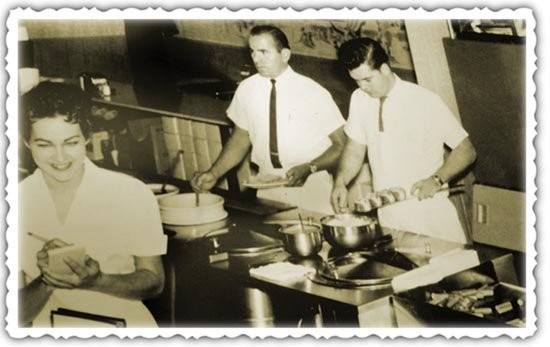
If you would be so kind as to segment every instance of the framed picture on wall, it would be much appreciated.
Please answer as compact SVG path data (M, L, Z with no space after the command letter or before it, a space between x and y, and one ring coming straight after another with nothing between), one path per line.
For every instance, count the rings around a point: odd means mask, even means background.
M525 43L525 38L526 32L524 20L508 19L461 19L457 20L449 20L449 26L452 34L455 39L486 41L506 43L516 43L521 44Z

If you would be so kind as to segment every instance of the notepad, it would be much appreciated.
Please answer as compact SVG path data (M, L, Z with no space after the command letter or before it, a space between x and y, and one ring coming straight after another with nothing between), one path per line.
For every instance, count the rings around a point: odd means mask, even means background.
M85 247L77 245L70 245L64 247L56 248L48 251L49 263L48 267L52 272L66 274L70 274L74 271L65 263L65 259L69 258L84 266L86 254Z
M101 315L67 309L63 308L59 308L59 309L51 311L50 318L52 327L72 327L76 328L83 327L126 327L126 322L123 318Z

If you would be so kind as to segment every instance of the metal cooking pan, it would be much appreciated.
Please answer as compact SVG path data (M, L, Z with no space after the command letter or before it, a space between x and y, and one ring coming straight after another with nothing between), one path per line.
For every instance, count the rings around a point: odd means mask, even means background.
M394 277L408 271L376 260L373 252L360 251L358 252L351 252L344 256L332 258L326 261L318 270L317 275L326 280L346 286L368 286L389 284Z
M356 249L365 248L373 245L376 239L383 235L379 227L376 219L367 216L351 213L344 213L323 217L321 221L324 237L331 246L347 249Z

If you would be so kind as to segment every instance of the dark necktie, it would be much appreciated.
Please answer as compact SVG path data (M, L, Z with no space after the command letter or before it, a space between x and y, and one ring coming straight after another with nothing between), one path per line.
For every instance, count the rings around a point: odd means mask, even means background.
M384 132L383 115L383 105L387 97L385 96L384 96L379 99L379 132Z
M270 96L270 106L269 110L270 124L270 142L269 140L270 148L270 155L272 164L274 168L283 168L279 160L278 146L277 131L277 122L276 99L276 85L275 87L276 79L271 79L272 86Z

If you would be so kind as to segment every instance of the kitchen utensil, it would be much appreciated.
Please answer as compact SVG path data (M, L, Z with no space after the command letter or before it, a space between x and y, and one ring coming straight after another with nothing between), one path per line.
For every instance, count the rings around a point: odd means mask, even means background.
M323 238L322 235L322 226L318 224L305 224L297 224L284 227L281 227L279 231L283 234L283 238L285 249L290 254L300 257L307 257L316 254L321 250Z
M248 180L242 183L243 186L255 189L266 189L284 186L289 183L286 177L281 176L261 174L254 176L250 176Z
M371 217L350 213L339 214L323 217L321 221L324 237L332 246L347 249L355 249L367 247L373 244L376 239L381 236L381 232L377 226L377 221Z
M290 225L296 225L300 224L300 221L299 220L295 220L289 219L287 220L267 220L263 221L263 224L274 225L283 225L281 226ZM313 222L310 220L306 223L310 224Z
M256 198L254 199L238 199L240 200L232 199L228 199L224 202L226 207L231 209L245 212L251 214L259 216L270 216L282 212L298 208L294 205L278 201L260 198Z
M184 153L183 150L179 150L174 160L171 164L168 172L169 172L172 177L175 175L175 171L176 165L180 160L183 156ZM162 186L161 190L161 194L162 194L166 193L166 188L167 182L165 181Z
M391 188L386 190L370 193L355 200L354 204L356 212L370 212L382 207L413 199L417 199L418 198L414 195L407 194L406 190L402 188ZM457 185L459 186L442 188L438 192L448 191L450 194L462 191L464 190L464 185Z
M302 230L303 231L304 229L302 217L300 213L298 213L298 215L300 223Z
M228 214L224 209L224 199L220 196L209 193L200 193L201 202L200 206L195 206L195 193L185 193L161 198L158 200L159 204L160 212L163 223L174 225L195 225L213 222L226 218Z

